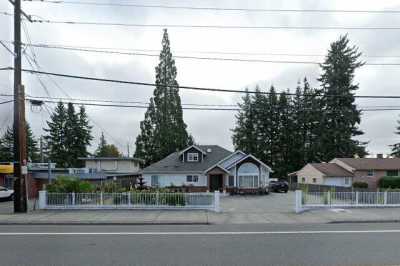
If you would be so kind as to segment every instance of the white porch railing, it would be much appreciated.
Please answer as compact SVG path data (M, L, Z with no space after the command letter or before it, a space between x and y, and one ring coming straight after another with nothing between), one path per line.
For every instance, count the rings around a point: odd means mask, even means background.
M392 192L388 191L384 192L318 192L302 192L301 190L297 190L295 200L295 211L298 213L308 209L319 208L346 208L369 207L400 207L400 192Z
M50 193L46 191L39 191L39 209L198 209L211 210L216 212L220 212L220 193L217 191L213 193L152 193L142 192L106 193L99 192L93 193Z

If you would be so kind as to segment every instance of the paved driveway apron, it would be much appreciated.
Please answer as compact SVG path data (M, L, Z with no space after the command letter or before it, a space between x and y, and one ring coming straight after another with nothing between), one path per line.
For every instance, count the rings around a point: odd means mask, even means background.
M210 213L209 221L213 223L235 223L292 223L299 222L298 219L294 213L294 202L295 192L289 192L287 193L271 193L268 195L259 196L251 195L243 195L223 197L221 199L222 215Z

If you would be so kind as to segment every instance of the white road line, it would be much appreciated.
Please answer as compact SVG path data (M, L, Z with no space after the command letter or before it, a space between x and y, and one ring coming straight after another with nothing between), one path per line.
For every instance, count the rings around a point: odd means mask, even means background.
M72 235L104 236L113 235L117 236L122 235L122 236L137 235L141 236L142 235L157 236L172 235L205 236L234 235L281 235L312 234L358 234L381 233L400 233L400 230L362 230L328 231L320 230L322 231L233 231L211 232L210 231L204 232L0 232L0 236L59 236L57 235L64 236Z

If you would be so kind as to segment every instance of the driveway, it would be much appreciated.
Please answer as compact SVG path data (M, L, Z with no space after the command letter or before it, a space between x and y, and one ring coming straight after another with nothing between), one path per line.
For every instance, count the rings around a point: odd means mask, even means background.
M294 223L298 222L294 213L294 201L295 193L290 191L287 193L271 193L268 195L245 195L227 196L221 198L221 204L222 214L208 213L209 217L209 222L217 224L227 224L231 223L234 224L257 223Z

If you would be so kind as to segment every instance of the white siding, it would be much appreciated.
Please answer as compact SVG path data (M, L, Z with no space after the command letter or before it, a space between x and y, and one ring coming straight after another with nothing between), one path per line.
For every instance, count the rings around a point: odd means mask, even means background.
M143 174L143 177L146 183L146 186L151 186L151 176L155 176L154 175L158 176L159 187L166 187L171 185L171 183L176 186L188 185L199 186L207 186L207 176L206 176L202 174L192 174L188 173L190 174ZM189 175L196 175L200 176L198 182L186 182L186 176Z
M139 166L137 162L128 160L86 160L85 163L85 168L91 169L95 169L98 171L112 171L124 173L128 173L135 172L139 171Z
M324 180L324 185L336 186L345 187L351 187L352 183L352 179L351 177L347 177L348 181L348 184L346 184L345 179L346 181L346 177L325 177Z

